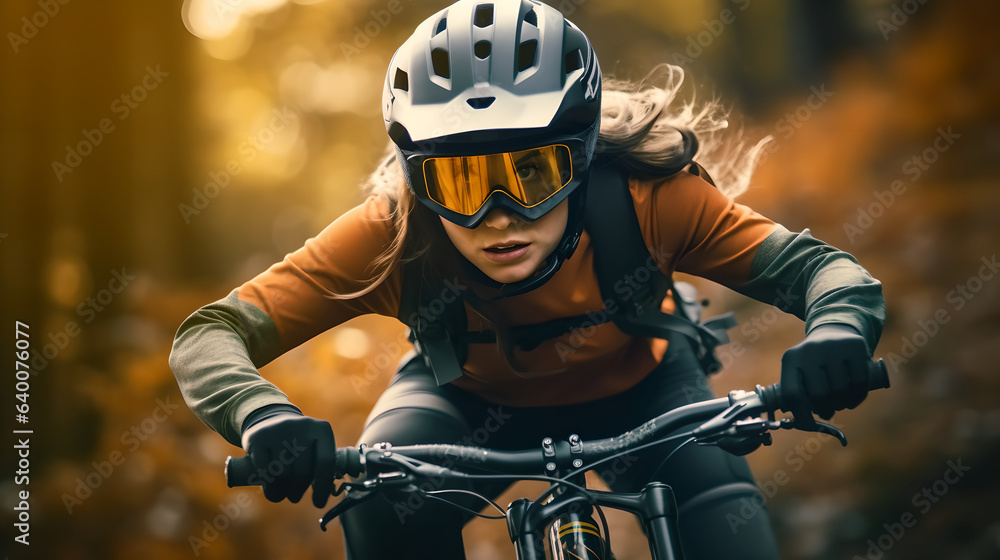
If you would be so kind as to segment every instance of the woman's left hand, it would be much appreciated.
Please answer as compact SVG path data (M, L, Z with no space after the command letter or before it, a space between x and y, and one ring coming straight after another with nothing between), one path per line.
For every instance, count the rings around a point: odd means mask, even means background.
M835 412L846 408L853 409L866 398L868 391L868 370L871 357L864 339L853 327L839 324L827 324L815 328L806 337L804 341L785 352L782 358L781 386L783 395L793 414L798 419L811 419L813 411L825 420L831 418Z

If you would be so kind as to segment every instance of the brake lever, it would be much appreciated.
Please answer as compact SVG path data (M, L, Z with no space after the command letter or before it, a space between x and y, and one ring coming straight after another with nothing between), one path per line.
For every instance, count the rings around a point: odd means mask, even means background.
M724 436L763 436L768 430L787 429L828 434L838 439L843 446L847 447L847 440L845 435L839 428L827 423L814 420L804 422L793 417L767 421L757 418L740 420L719 435Z
M351 508L372 498L376 493L372 490L348 492L342 500L336 504L321 517L319 521L321 530L325 532L329 523L342 514Z
M320 527L324 532L331 521L351 508L371 498L380 490L384 488L399 486L408 486L412 484L410 474L403 472L391 472L389 473L382 473L372 478L360 482L350 483L351 491L346 494L344 498L324 514L320 521ZM337 491L334 495L341 493Z
M769 432L773 430L786 429L822 433L835 437L843 446L847 447L847 440L845 434L838 428L830 424L812 419L806 422L793 418L785 418L778 420L767 420L757 417L749 417L733 421L727 428L719 430L720 424L716 419L701 426L692 433L699 445L718 445L720 440L731 437L742 438L748 438L758 441L763 445L770 445L771 441Z
M810 422L802 422L798 420L785 418L781 422L789 422L788 429L795 429L803 431L822 433L833 436L838 439L843 447L847 447L847 442L846 435L838 428L828 423L817 421L814 419ZM784 429L786 426L782 426Z

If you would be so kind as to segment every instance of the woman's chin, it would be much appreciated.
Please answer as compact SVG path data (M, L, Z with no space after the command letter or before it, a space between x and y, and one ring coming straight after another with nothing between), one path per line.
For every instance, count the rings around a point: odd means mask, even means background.
M530 263L520 263L516 265L501 266L490 263L479 267L488 277L497 282L507 284L516 282L529 278L536 268Z
M506 284L514 283L528 278L528 274L497 274L487 274L490 278L499 283Z

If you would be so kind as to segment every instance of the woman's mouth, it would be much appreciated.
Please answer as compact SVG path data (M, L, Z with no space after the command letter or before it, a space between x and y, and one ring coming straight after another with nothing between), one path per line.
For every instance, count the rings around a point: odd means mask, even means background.
M517 259L527 252L530 243L524 243L511 242L498 244L485 248L484 251L486 258L494 262L506 262Z

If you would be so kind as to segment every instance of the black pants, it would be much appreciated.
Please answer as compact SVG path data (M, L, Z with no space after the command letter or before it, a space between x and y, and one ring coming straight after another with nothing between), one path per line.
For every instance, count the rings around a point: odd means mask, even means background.
M660 365L638 385L620 394L585 403L561 406L518 408L494 404L450 385L439 387L420 357L405 360L370 414L359 442L370 444L385 441L398 445L426 443L458 443L498 449L526 449L539 447L542 437L565 438L574 432L586 441L618 435L668 410L688 403L715 398L691 351L672 349ZM779 556L767 512L755 505L763 503L745 460L714 447L685 445L664 465L663 460L673 447L666 444L619 458L597 471L612 490L634 492L653 479L672 486L679 508L679 527L686 559L775 559ZM412 558L465 559L461 529L471 516L449 506L415 496L406 503L394 505L377 497L350 510L342 519L350 559ZM476 491L494 498L506 489L507 484L476 485ZM478 510L483 506L481 501L458 499L463 504Z

